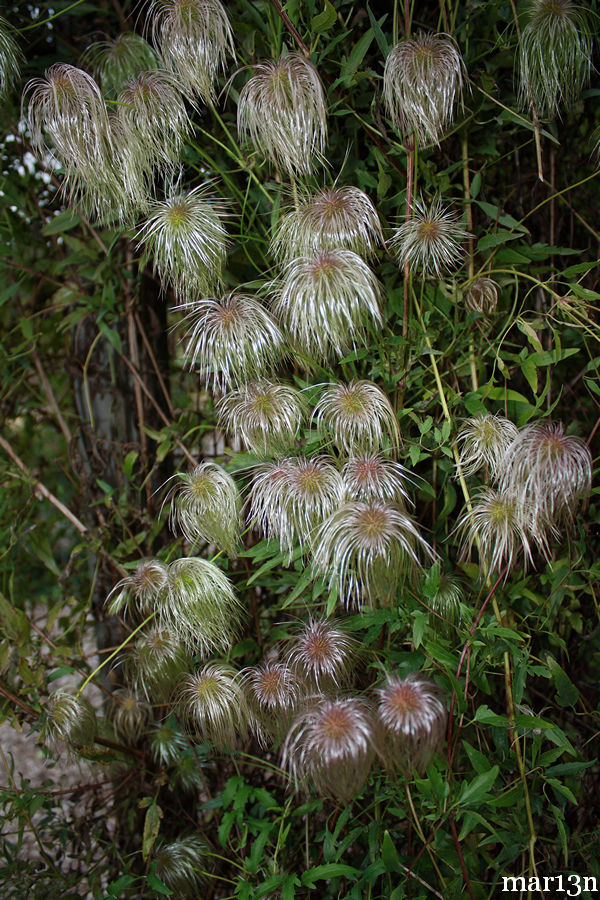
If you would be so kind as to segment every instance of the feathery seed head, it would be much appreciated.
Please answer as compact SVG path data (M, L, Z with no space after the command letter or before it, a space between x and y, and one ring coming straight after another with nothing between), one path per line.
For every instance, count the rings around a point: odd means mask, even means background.
M152 710L150 705L138 697L136 693L126 688L120 688L112 692L109 710L109 716L111 720L116 734L127 743L135 744L146 730L152 715Z
M383 753L388 765L398 767L408 774L414 770L423 771L434 752L440 747L445 731L447 719L447 711L439 696L437 688L434 684L415 675L407 677L388 676L384 686L377 691L379 698L377 717L383 731Z
M504 469L507 450L518 434L518 428L509 420L500 416L489 414L475 416L465 421L457 436L457 443L461 445L459 460L462 471L465 476L469 476L485 466L493 478L497 478Z
M178 473L178 482L171 491L172 501L170 520L173 528L178 527L188 542L193 544L200 541L214 543L231 557L235 557L239 541L241 500L235 481L221 466L211 462L203 462L188 474Z
M185 139L193 131L180 86L171 74L162 70L143 71L134 79L128 81L119 94L115 127L115 134L118 141L122 174L129 193L139 205L144 204L150 191L157 167L161 167L166 176L172 176L179 163L181 149Z
M114 40L95 42L87 48L83 56L84 65L91 70L95 78L100 84L105 94L110 96L118 94L128 82L134 79L144 71L159 68L159 58L153 48L140 36L132 32L124 32Z
M393 47L386 60L384 74L384 100L392 122L409 136L413 132L420 143L430 142L439 144L444 132L452 123L455 102L461 102L465 67L459 50L449 36L420 33L416 38L403 40Z
M458 267L465 253L460 243L471 235L460 224L459 217L442 204L441 198L434 198L428 206L424 198L414 199L410 217L395 232L390 242L390 246L395 253L401 265L408 263L411 268L422 270L424 275L433 275L442 279L444 272L451 272Z
M211 294L220 281L227 248L227 234L222 220L225 210L222 204L209 197L207 188L201 186L187 192L174 189L166 200L155 202L151 205L147 220L136 236L139 241L138 249L143 248L142 266L151 258L153 270L161 280L163 287L172 287L177 298L186 304L198 293Z
M480 277L471 283L465 299L465 305L468 312L479 312L487 317L492 315L497 310L498 294L498 284L492 279L485 277Z
M242 673L242 677L248 700L248 705L251 712L251 726L260 741L265 745L282 738L289 728L290 720L298 705L300 698L300 685L294 671L283 663L273 661L249 668Z
M168 843L158 840L154 854L156 864L156 873L160 879L177 898L200 898L200 889L207 877L203 874L207 868L209 847L205 840L199 835L194 834L178 838Z
M354 250L338 249L316 250L288 262L273 299L273 311L300 350L320 361L325 361L333 356L342 357L353 347L364 341L368 323L380 325L382 321L380 309L381 286L367 263Z
M301 199L297 207L289 209L280 220L275 230L270 250L281 260L286 261L315 252L344 248L367 257L374 256L377 246L383 244L383 232L376 209L367 194L354 186L325 188L313 194L307 193Z
M200 558L192 557L175 560L169 567L167 589L158 610L159 624L170 629L190 646L197 647L200 654L207 655L216 650L227 651L234 639L241 617L241 607L228 578L214 563Z
M215 81L220 71L225 71L226 56L230 55L235 61L235 49L232 29L224 7L218 0L153 0L151 8L153 40L160 50L161 56L187 90L197 94L204 102L211 104L215 101Z
M195 753L188 750L179 756L174 761L173 768L170 774L172 781L184 790L191 793L196 792L202 788L205 783L200 766L200 762Z
M110 614L115 615L132 612L143 616L148 614L159 601L161 596L167 585L167 565L158 559L142 560L133 572L119 581L112 590L107 599Z
M525 564L532 559L527 523L528 513L512 492L483 488L471 509L466 511L457 526L463 535L461 554L464 558L469 555L474 544L478 545L482 569L486 576L494 572L500 573L505 565L510 569L516 561L519 550L523 550ZM540 532L539 540L545 547L545 540Z
M52 693L48 699L46 709L45 736L53 742L58 740L66 742L72 749L93 744L97 731L97 721L94 709L88 700L84 697L66 689L58 689Z
M114 163L114 147L108 114L99 88L93 78L81 69L65 64L55 64L47 70L43 79L33 79L27 83L23 96L23 106L28 101L27 117L32 138L32 145L40 158L52 153L64 170L63 192L69 193L72 202L81 206L88 215L101 218L121 213L128 204L121 175Z
M530 17L521 34L518 57L519 79L519 100L525 106L535 104L539 115L551 117L558 115L561 106L572 106L589 80L592 69L592 35L587 15L582 7L571 0L532 0L529 7Z
M412 518L401 508L379 501L362 502L353 501L346 503L325 520L315 537L313 563L314 571L329 577L330 587L336 583L341 601L350 606L355 604L360 606L364 603L389 605L393 602L400 579L420 567L420 554L433 555L429 546L420 534Z
M514 495L531 516L531 522L546 523L551 527L562 519L571 521L579 505L591 490L592 468L592 458L588 447L579 437L565 435L562 423L538 422L525 427L515 437L506 452L506 459L501 481L502 489Z
M173 717L169 715L169 718L159 724L152 730L150 738L150 745L152 756L156 763L163 766L168 766L176 763L187 750L187 743L185 738L177 728Z
M22 55L14 36L13 30L7 21L0 15L0 97L5 97L12 88L17 82L19 78Z
M287 459L260 467L251 486L249 520L256 523L267 539L279 539L282 552L288 552L288 565L292 558L296 543L307 544L310 540L314 530L339 504L342 498L342 481L338 470L325 459L309 459L300 457Z
M217 747L223 749L231 749L235 744L237 736L246 737L250 717L244 692L236 671L228 665L213 663L195 671L182 682L180 693L180 702L182 711L192 722L200 737L211 742Z
M263 379L248 384L225 395L218 403L219 426L231 433L239 436L253 453L260 457L282 455L293 446L306 412L306 405L303 395L293 387Z
M353 380L346 384L329 384L314 409L318 430L323 439L330 438L344 452L350 455L361 453L369 454L376 453L387 443L393 450L399 446L400 436L397 419L389 400L376 384L363 380Z
M318 793L339 802L347 804L360 792L367 778L374 756L374 728L370 712L366 704L359 698L330 699L325 697L314 697L297 717L286 739L283 749L283 767L288 770L296 785L306 788L312 785Z
M426 602L430 608L429 619L429 625L435 633L439 633L447 638L453 635L455 627L459 625L461 617L461 604L463 600L463 593L461 585L456 579L449 575L441 573L438 577L437 589L433 595L426 598Z
M352 457L343 465L342 474L346 500L354 500L367 501L375 500L388 501L401 506L405 503L411 502L406 486L411 474L400 463L375 453Z
M124 658L124 671L127 682L132 685L150 701L159 702L168 699L175 684L191 666L191 658L177 637L171 632L163 628L152 627L139 634L134 643L128 645Z
M289 648L287 657L289 665L296 671L310 689L317 690L326 690L332 687L338 687L347 681L356 654L357 644L343 629L336 620L327 619L319 620L311 618L301 631L295 635Z
M191 325L185 352L191 369L198 363L201 377L216 390L225 391L249 381L271 376L278 362L285 354L283 335L267 310L254 297L233 291L221 299L201 299L182 307L186 313L184 322L190 321Z
M254 67L254 74L239 93L237 121L240 140L247 135L259 152L270 159L278 167L289 173L309 174L313 167L313 156L322 159L327 139L326 106L323 89L317 71L310 61L298 54L293 53L282 57L276 62L266 62Z

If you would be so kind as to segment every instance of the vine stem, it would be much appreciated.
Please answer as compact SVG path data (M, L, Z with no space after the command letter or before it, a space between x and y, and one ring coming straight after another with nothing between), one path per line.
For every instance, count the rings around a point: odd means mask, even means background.
M535 861L534 849L537 837L534 825L524 763L516 730L510 659L506 650L503 660L507 710L509 725L514 736L513 742L521 781L523 786L523 792L529 831L529 850L531 870L537 875L537 869ZM430 339L427 333L421 307L415 295L413 298L428 350L443 411L448 422L452 424L451 418L442 382ZM491 598L497 623L502 626L502 617L494 594L502 579L502 573L491 590L481 610L474 627L476 628L486 606ZM457 447L453 447L460 482L469 512L472 507L470 496L460 462ZM467 646L467 641L461 657L460 667L462 667Z
M76 696L79 697L89 682L93 680L98 673L120 652L145 625L155 617L157 611L154 611L139 624L111 654L96 667L93 671L83 682L79 688Z
M443 888L446 889L446 884L435 858L435 856L425 836L413 802L408 781L405 785L406 793L408 802L416 829L419 837L426 848L434 869Z
M467 225L467 229L470 235L468 241L469 248L468 263L468 269L469 281L474 280L474 247L473 224L473 215L471 201L471 192L468 151L468 135L466 129L462 135L461 142L463 173L463 180ZM473 392L478 390L478 380L474 341L472 335L469 336L469 357L471 372L471 379Z

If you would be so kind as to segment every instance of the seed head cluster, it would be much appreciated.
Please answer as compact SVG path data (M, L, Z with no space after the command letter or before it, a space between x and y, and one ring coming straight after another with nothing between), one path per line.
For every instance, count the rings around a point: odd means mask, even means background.
M565 435L562 423L539 422L528 425L519 430L509 421L501 417L486 415L469 419L457 438L462 447L459 459L467 475L483 467L494 485L482 487L471 509L465 512L459 524L463 534L463 555L469 554L474 546L478 548L483 569L487 574L512 568L521 552L525 563L532 562L536 550L548 559L551 544L560 534L561 527L572 523L577 510L591 490L592 462L589 448L579 437Z

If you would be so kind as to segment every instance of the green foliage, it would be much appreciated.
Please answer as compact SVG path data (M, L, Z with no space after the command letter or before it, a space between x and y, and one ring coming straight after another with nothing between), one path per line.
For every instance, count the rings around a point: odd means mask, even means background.
M389 4L238 0L226 4L232 32L216 0L193 0L187 25L158 4L79 2L10 6L1 120L0 295L0 722L23 731L44 758L33 781L8 749L0 748L0 893L7 898L183 896L247 900L309 897L389 900L496 896L505 875L599 875L598 805L600 507L597 486L588 491L589 450L596 465L599 412L598 172L590 161L598 119L596 77L586 91L588 44L598 33L598 4L573 17L581 34L554 34L566 59L573 39L579 42L570 80L558 85L530 23L535 4L484 0ZM448 715L447 729L422 762L396 769L380 731L369 732L365 785L349 804L333 802L335 766L314 762L297 790L280 755L287 731L312 709L310 693L357 697L376 718L377 691L389 676L423 678ZM168 34L169 84L184 122L161 156L161 119L130 121L127 148L118 130L91 146L85 116L101 131L119 119L116 82L107 79L104 109L88 79L69 72L69 85L85 84L89 101L76 102L67 141L58 107L37 136L21 119L13 40L26 52L25 77L41 79L50 65L79 66L94 29L114 40L151 24L152 8ZM302 625L334 616L351 652L328 681L302 677L294 649ZM360 452L364 471L377 455L400 464L401 492L351 497L343 473L348 454ZM474 463L459 439L465 420L491 414L511 421L508 449ZM385 58L436 79L415 120L400 109L409 96L383 97ZM249 692L249 668L274 660L291 667L296 693L260 712ZM489 490L509 491L521 528L506 534L492 517L466 541L459 525ZM67 745L49 744L55 690L69 691L69 749L82 763L66 789L59 773ZM563 422L538 455L556 463L550 484L514 441L543 434L528 425ZM368 385L369 404L344 406L345 419L329 419L333 383ZM202 464L221 473L228 492L194 492ZM441 48L426 40L427 61L400 42L409 35L445 33ZM248 140L237 139L239 96L269 100L260 110L246 107ZM325 231L331 197L355 220ZM248 91L254 65L282 59L278 69ZM141 561L158 559L162 580L154 596ZM93 740L78 718L90 699L99 722ZM126 600L110 615L105 600L120 581ZM194 201L184 224L164 201ZM226 673L228 691L201 688L213 673ZM533 44L532 71L523 72L523 53ZM246 516L264 478L255 521ZM206 69L203 57L217 38L221 45ZM508 470L521 472L521 484L502 482ZM404 712L418 731L423 710ZM565 98L564 118L546 119ZM302 291L285 287L300 271ZM274 382L267 411L265 377ZM31 147L57 149L56 159Z

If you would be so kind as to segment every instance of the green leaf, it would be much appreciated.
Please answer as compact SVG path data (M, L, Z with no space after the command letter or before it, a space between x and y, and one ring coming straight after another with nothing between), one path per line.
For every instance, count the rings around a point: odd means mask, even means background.
M81 223L81 219L77 213L71 209L67 209L52 218L52 220L42 228L42 234L48 236L60 234L72 229Z
M359 40L354 47L348 59L344 61L342 65L341 76L342 81L347 85L351 84L352 77L361 63L374 37L374 31L371 27Z
M570 707L575 705L579 698L579 691L561 667L552 656L548 654L546 660L552 676L557 692L557 701L561 707Z
M142 847L142 856L145 861L148 858L159 832L160 828L160 821L163 814L161 809L153 798L147 808L144 824Z
M361 871L349 865L340 863L328 863L313 868L304 872L301 879L303 885L309 887L314 887L315 882L343 876L349 878L355 878Z
M469 783L463 782L458 800L460 804L475 803L482 799L485 794L491 789L499 773L499 768L496 764L488 772L478 775Z
M111 882L107 887L107 892L110 897L118 898L122 896L122 892L134 882L137 879L133 876L127 874L122 876L115 881Z
M149 887L158 893L165 896L172 896L173 892L156 874L154 871L150 871L146 877L146 881Z
M389 873L402 871L401 869L396 848L391 838L388 830L385 830L382 845L382 857L385 868L385 871Z
M104 320L99 320L97 324L99 329L120 356L122 353L122 342L119 333L108 325Z
M313 17L311 25L313 33L318 34L328 31L337 21L337 15L334 7L330 0L325 0L325 6L323 11Z
M22 646L28 642L30 634L30 625L27 617L23 611L16 608L8 601L4 595L0 593L0 631L11 641L20 646Z

